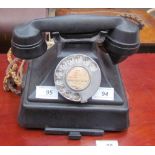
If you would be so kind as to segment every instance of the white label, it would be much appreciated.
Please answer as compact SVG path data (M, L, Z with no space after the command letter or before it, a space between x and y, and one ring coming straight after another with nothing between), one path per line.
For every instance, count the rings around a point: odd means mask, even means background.
M110 146L110 147L114 146L118 146L118 141L116 140L97 140L96 142L96 146Z
M114 100L114 88L99 87L99 88L96 93L92 96L92 99L97 100L112 100L110 101Z
M57 89L53 86L36 86L36 98L45 99L58 99L58 93Z

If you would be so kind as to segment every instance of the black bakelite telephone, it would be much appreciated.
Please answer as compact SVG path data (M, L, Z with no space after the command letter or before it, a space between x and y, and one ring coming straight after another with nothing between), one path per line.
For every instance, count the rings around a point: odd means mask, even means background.
M28 128L37 128L44 129L46 134L68 134L70 139L80 139L81 135L102 135L106 131L120 131L126 129L129 123L128 112L128 104L117 64L136 52L139 48L140 44L139 39L139 29L138 25L122 17L87 15L69 15L50 18L46 18L34 20L27 24L16 27L14 30L12 38L12 50L15 56L24 59L33 59L30 63L25 79L19 115L19 122L21 126ZM44 37L45 36L43 32L50 32L51 36L55 40L55 45L51 48L47 50L47 46Z

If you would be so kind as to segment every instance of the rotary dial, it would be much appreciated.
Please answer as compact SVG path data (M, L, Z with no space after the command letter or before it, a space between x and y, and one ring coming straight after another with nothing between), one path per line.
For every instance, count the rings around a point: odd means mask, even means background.
M74 54L67 57L66 57L60 61L55 70L54 77L54 79L55 85L59 93L64 97L69 100L83 103L87 101L97 90L100 85L101 79L101 74L100 69L97 63L91 58L85 55L81 54Z

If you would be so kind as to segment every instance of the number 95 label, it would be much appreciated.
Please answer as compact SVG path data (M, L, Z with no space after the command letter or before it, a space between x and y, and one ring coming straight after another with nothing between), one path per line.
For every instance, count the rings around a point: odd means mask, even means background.
M96 93L92 96L92 99L97 100L110 100L110 101L114 100L114 88L99 87L99 88Z
M58 99L58 93L57 89L53 86L36 86L36 98L45 99Z

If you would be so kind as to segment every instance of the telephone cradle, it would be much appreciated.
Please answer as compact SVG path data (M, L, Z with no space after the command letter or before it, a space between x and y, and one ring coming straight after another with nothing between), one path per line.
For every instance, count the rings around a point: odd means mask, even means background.
M81 136L86 135L92 135L96 136L103 135L104 131L121 131L127 129L129 125L129 111L128 104L119 70L118 63L124 60L130 55L136 53L140 45L139 38L139 28L136 24L121 17L86 15L70 15L64 16L50 18L46 18L34 20L27 24L15 28L12 37L12 50L15 56L24 59L30 59L28 69L24 79L23 90L19 114L19 123L22 127L29 128L43 129L48 134L68 134L70 139L80 139ZM50 32L51 36L55 42L54 46L47 50L47 46L45 42L43 32Z

